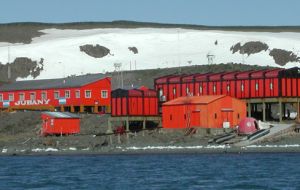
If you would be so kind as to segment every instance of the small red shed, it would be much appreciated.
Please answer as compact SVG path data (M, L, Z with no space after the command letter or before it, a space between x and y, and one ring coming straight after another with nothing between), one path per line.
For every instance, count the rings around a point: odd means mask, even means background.
M66 112L43 112L41 116L43 121L43 125L42 128L41 133L43 136L52 135L61 135L76 134L80 132L80 117L77 115Z
M187 128L191 127L202 128L229 128L235 127L239 123L242 118L246 117L246 104L244 101L224 95L209 95L207 96L199 96L181 97L170 101L163 104L162 109L162 122L164 128Z

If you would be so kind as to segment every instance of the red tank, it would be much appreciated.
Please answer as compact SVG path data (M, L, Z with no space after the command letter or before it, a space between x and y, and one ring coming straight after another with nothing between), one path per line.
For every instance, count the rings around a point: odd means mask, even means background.
M257 121L253 118L245 117L247 118L242 119L239 124L238 130L238 134L241 135L247 135L251 134L255 132L259 129L258 126L258 125Z

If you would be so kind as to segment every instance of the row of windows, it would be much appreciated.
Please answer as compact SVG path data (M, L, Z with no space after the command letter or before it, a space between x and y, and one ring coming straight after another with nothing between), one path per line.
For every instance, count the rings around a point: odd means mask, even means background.
M101 93L101 98L108 98L108 91L106 90L102 90ZM92 94L92 91L90 90L85 90L85 98L91 98ZM70 90L67 90L66 89L64 98L68 99L72 97L71 96ZM30 100L36 100L36 92L30 92L29 97L30 95ZM48 99L47 96L47 91L46 93L45 91L41 93L41 99L44 100ZM19 93L19 101L24 101L25 99L25 93ZM58 91L54 91L54 99L59 99L60 97L60 92ZM8 96L8 100L10 101L14 101L14 94L12 93L11 92ZM76 90L75 93L75 98L80 98L80 90ZM3 102L3 94L0 94L0 102Z
M258 91L259 89L259 85L257 82L255 85L255 90ZM203 88L200 84L199 89L199 93L203 93ZM230 92L230 86L228 83L226 88L227 90L227 92ZM176 87L173 87L173 95L176 95ZM241 90L243 93L244 89L244 85L242 82L241 86ZM216 93L216 85L213 85L213 92ZM188 94L190 92L189 87L186 87L186 93ZM270 90L273 90L273 85L274 84L270 83Z

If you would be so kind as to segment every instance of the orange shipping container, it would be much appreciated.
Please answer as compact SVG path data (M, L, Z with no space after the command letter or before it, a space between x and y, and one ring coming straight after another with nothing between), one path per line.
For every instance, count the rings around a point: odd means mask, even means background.
M224 95L212 95L208 96L193 96L181 97L170 101L163 104L162 109L162 116L163 128L187 128L191 127L200 128L222 128L223 126L231 128L239 124L240 120L246 117L246 104L244 101Z

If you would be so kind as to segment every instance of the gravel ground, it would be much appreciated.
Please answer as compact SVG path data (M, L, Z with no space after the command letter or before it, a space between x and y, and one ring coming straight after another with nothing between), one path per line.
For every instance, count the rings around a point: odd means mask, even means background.
M220 145L208 144L208 140L215 136L205 136L197 133L192 135L185 136L185 130L173 130L157 129L135 132L119 136L117 135L104 135L107 129L107 120L110 115L84 114L80 115L81 119L81 130L80 134L67 136L51 136L43 137L38 134L42 123L40 118L41 112L16 112L12 113L0 113L0 155L39 154L118 154L161 153L222 153L261 152L300 152L300 133L290 132L281 136L260 143L249 147L235 147L224 145Z

